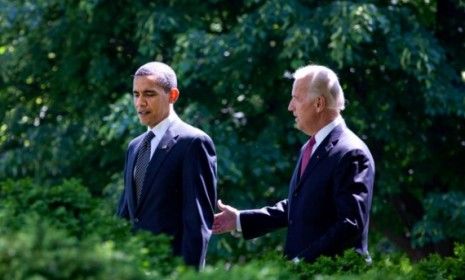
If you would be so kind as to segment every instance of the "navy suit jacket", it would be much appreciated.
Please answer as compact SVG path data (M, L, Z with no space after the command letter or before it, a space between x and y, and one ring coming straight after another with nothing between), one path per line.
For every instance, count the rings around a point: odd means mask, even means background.
M332 256L352 247L365 256L369 257L367 244L368 239L369 214L371 206L375 168L372 156L366 145L343 123L334 128L313 153L304 173L300 179L300 165L303 149L301 150L299 159L290 183L288 198L281 201L273 206L252 210L241 211L240 220L244 238L248 239L257 237L278 228L287 227L287 235L284 253L288 257L292 259L296 257L311 261L322 255Z
M146 133L139 136L131 141L126 154L124 176L124 189L118 207L118 215L130 220L136 230L142 229L158 234L162 233L173 237L172 243L174 255L182 255L186 264L202 267L204 264L214 216L214 209L216 201L216 154L213 142L206 133L183 122L178 117L171 123L156 149L148 166L144 181L140 202L136 203L134 188L133 172L139 146Z

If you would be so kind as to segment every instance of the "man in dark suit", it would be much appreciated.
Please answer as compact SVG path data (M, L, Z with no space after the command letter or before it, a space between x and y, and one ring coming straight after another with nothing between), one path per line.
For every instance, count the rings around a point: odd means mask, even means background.
M288 108L294 115L297 128L311 137L301 149L299 158L291 179L288 197L272 206L251 210L239 211L231 206L218 203L221 213L215 215L213 233L222 233L236 229L241 231L245 239L254 238L281 227L287 227L287 235L284 253L287 257L296 261L303 259L310 262L322 255L333 256L353 247L369 261L368 246L368 229L375 169L373 158L368 148L346 125L340 113L344 108L344 95L336 74L325 66L311 65L296 70L291 99Z
M163 233L173 237L172 244L174 254L182 256L186 264L200 267L204 266L208 243L210 238L216 199L216 155L214 145L209 136L202 131L183 122L175 113L173 107L179 96L176 74L168 65L158 62L150 62L140 67L135 73L133 83L133 100L140 122L144 125L148 126L148 130L131 141L126 154L124 176L124 189L118 207L118 215L130 220L136 230L147 230L157 234Z

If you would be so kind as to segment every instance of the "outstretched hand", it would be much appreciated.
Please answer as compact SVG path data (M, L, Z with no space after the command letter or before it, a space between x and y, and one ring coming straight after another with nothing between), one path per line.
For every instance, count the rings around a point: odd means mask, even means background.
M230 232L236 229L236 222L237 216L239 211L236 209L228 205L224 205L221 201L222 200L218 200L218 207L222 212L219 213L214 215L214 221L213 225L212 230L214 234L219 234L223 233Z

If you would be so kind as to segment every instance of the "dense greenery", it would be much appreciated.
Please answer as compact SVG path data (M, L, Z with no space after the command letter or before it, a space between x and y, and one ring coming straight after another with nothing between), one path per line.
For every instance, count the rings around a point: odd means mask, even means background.
M98 279L140 279L145 274L157 277L170 273L181 261L170 257L171 251L167 237L153 235L148 233L132 235L129 224L113 215L112 207L103 199L92 198L88 190L75 180L67 181L60 185L46 186L33 184L30 180L9 181L1 182L0 191L2 202L0 209L0 274L3 279L59 279L88 279L92 276Z
M465 238L465 177L462 160L465 156L465 0L337 1L289 0L186 1L182 0L141 1L79 0L75 1L43 0L0 0L0 251L0 274L19 279L36 274L48 278L78 278L87 275L103 278L118 274L118 278L137 279L158 275L195 278L196 272L187 270L167 257L166 242L150 236L131 236L125 223L112 216L122 181L123 156L128 141L144 129L138 124L131 102L132 74L139 65L151 60L161 60L173 66L178 74L181 96L175 108L184 119L208 132L216 143L219 163L219 195L225 202L241 208L256 207L275 202L286 195L288 181L304 136L293 128L293 119L287 110L292 80L289 75L298 67L312 62L328 65L339 74L348 102L344 115L349 126L367 142L375 157L377 172L371 222L371 251L378 258L372 266L357 270L358 265L346 271L368 278L385 273L407 278L422 275L460 275L457 265L464 262L464 246ZM277 257L282 249L283 235L282 231L250 242L228 235L213 237L209 252L209 262L218 265L203 272L205 278L225 273L232 278L249 273L256 279L273 274L280 278L300 273L297 267L275 258L256 259L261 252L273 252ZM82 255L82 264L72 261ZM306 265L304 271L318 271Z
M264 254L245 264L232 264L221 261L214 266L210 265L200 273L181 265L181 259L171 257L168 238L145 233L133 234L126 222L112 215L112 208L105 199L92 198L88 190L75 180L65 181L59 185L39 186L29 180L9 181L0 182L0 194L3 202L0 208L0 279L200 279L307 279L316 276L324 279L342 277L346 279L385 279L390 276L400 279L434 279L443 278L456 279L465 274L465 245L456 245L454 256L443 258L433 255L414 265L406 256L397 254L377 255L373 264L369 266L355 251L349 250L342 256L335 258L322 257L312 264L302 263L294 264L273 253Z

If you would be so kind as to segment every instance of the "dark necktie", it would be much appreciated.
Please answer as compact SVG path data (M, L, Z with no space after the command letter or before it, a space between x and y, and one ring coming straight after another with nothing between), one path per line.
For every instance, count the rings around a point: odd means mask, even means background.
M313 147L315 143L316 142L314 137L311 137L308 142L304 150L302 157L301 163L300 176L302 176L307 166L311 156Z
M142 189L147 168L150 160L151 146L151 139L155 136L153 132L149 131L144 138L141 143L138 152L137 159L134 171L134 177L136 192L137 203L139 203L141 197Z

